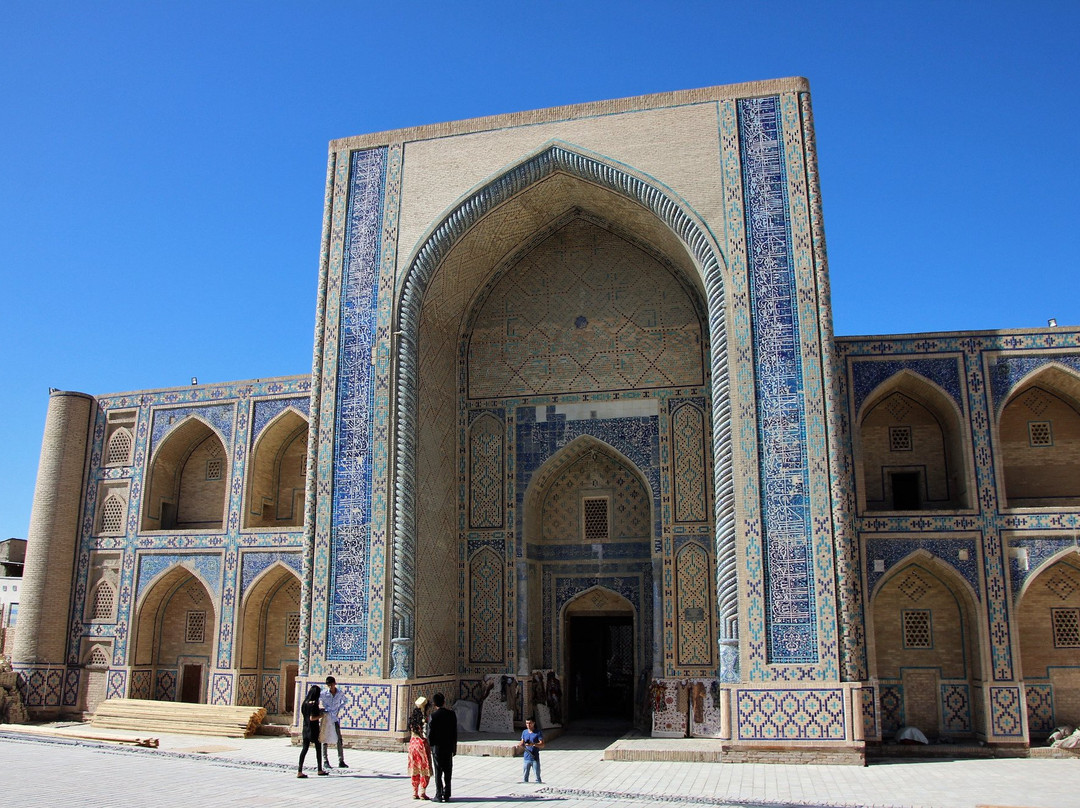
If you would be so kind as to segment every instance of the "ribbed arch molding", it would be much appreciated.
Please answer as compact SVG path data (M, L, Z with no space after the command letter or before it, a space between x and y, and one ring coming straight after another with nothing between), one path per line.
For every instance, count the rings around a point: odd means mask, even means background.
M397 461L394 494L393 563L393 629L396 637L412 637L415 601L416 438L418 423L418 338L424 295L437 269L464 235L491 211L528 188L557 173L563 173L631 199L656 216L679 239L696 264L706 291L710 332L713 411L718 601L720 624L734 631L737 612L733 481L726 318L722 257L706 226L671 191L619 167L573 149L566 144L553 144L519 163L464 199L429 235L408 266L400 293L396 329L402 334L397 349L398 366L395 445Z

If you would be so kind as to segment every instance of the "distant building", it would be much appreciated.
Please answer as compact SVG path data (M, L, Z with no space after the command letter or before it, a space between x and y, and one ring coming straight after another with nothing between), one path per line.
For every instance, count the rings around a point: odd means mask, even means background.
M640 725L657 736L722 738L731 760L855 761L906 723L934 738L977 739L1002 750L1022 748L1060 723L1080 724L1080 328L834 338L809 91L804 79L787 79L586 104L360 136L330 143L313 375L97 396L57 391L50 397L14 661L31 711L40 716L91 710L107 696L266 706L273 713L291 713L302 689L332 673L349 697L341 728L359 744L404 738L408 708L420 693L479 700L486 676L503 676L519 720L545 708L569 722L598 715ZM928 295L866 269L867 278L889 295Z
M23 539L11 538L0 542L0 654L10 657L12 653L19 606L19 589L23 571L26 543Z

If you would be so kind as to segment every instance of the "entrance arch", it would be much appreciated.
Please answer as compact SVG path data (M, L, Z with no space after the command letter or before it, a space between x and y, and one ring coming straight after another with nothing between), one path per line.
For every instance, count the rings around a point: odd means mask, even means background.
M632 722L635 701L634 685L637 680L635 645L636 616L632 604L624 597L605 587L596 586L578 595L565 606L561 620L564 638L562 668L564 672L566 714L570 720L603 719Z
M295 683L299 668L300 605L301 583L298 576L282 562L276 562L253 581L242 598L236 650L242 683L251 683L240 689L241 703L264 707L270 714L284 714L293 712Z
M150 692L136 695L157 700L206 703L210 670L216 654L217 623L213 599L208 588L201 578L186 567L175 565L161 574L149 587L137 609L135 636L132 665L149 672Z
M394 656L393 676L423 675L449 669L456 660L434 643L412 645L419 622L426 636L444 636L456 630L454 616L433 605L461 595L456 576L446 574L459 563L461 538L455 450L461 427L461 356L463 323L503 262L534 249L536 237L571 211L634 236L634 240L665 261L699 300L708 349L704 407L712 412L710 451L715 497L716 581L726 582L717 591L717 608L726 640L737 635L734 495L723 257L708 229L684 201L652 179L561 142L546 146L470 193L432 229L408 262L397 298L393 335L395 404L391 558L392 586L391 630L404 654ZM587 329L588 315L574 319L574 329ZM417 537L423 537L423 552L418 552ZM418 603L416 591L429 595ZM515 616L520 633L523 615Z

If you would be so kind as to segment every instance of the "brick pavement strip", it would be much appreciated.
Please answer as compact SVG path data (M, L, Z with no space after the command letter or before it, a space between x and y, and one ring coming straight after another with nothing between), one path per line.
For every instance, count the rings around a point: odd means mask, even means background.
M882 806L886 808L977 808L982 805L1033 808L1076 808L1080 803L1080 760L926 760L879 763L867 767L757 764L619 762L602 760L602 747L595 739L566 737L543 751L544 786L520 784L520 759L458 756L455 760L454 802L496 808L530 802L557 802L560 808L583 806L685 807L690 806ZM158 736L162 745L156 750L76 739L77 729L38 730L7 725L0 728L0 801L5 806L137 806L200 808L229 805L278 806L314 799L345 804L358 799L377 801L381 806L414 805L403 753L347 750L348 770L334 769L330 777L299 780L294 775L299 750L284 738L209 738L202 736ZM307 769L313 773L313 756L309 753Z

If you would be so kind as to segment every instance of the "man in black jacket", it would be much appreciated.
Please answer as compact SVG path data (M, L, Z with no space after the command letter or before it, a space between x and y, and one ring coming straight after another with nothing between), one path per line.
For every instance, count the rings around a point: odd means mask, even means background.
M431 750L436 789L434 801L449 802L451 798L451 784L453 757L456 753L457 733L457 720L454 711L444 706L445 699L442 693L437 693L432 696L432 701L436 708L430 720L428 731L428 742Z

